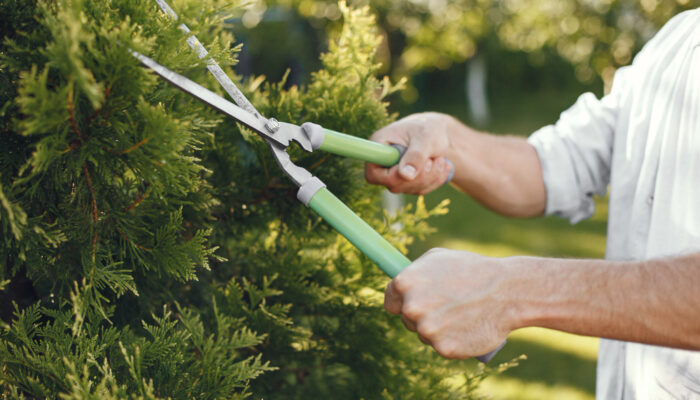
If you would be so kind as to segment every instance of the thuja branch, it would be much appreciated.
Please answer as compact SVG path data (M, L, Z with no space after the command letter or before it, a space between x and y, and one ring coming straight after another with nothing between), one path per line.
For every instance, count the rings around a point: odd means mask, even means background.
M148 248L137 243L133 241L123 232L118 228L116 228L117 232L121 235L124 240L142 250L150 252L152 250Z
M76 135L82 141L87 140L87 137L80 131L76 122L74 112L73 95L73 91L72 86L68 91L67 105L68 105L69 120L73 130Z
M88 118L88 122L89 122L95 119L102 111L110 94L111 90L111 86L106 88L103 101L99 108L95 110L95 112Z
M124 212L128 212L137 206L151 193L152 189L152 185L149 185L145 192L131 204L127 207L125 208Z
M94 264L96 252L96 247L98 238L96 225L98 218L98 211L95 193L92 182L89 172L85 163L83 163L82 167L84 172L91 197L92 201L93 224L93 228L92 253L91 257Z
M113 151L114 154L119 155L127 154L136 150L145 144L151 139L149 138L145 138L140 141L132 146L126 149L118 151Z
M72 142L71 143L69 147L61 152L61 154L65 154L70 152L79 147L80 147L81 141L77 139Z
M312 171L316 169L322 164L329 158L329 155L326 154L309 167L308 170Z
M103 146L102 148L106 151L110 152L111 154L118 155L122 155L130 153L136 150L146 144L150 141L150 138L144 138L135 144L125 149L121 150L117 150Z

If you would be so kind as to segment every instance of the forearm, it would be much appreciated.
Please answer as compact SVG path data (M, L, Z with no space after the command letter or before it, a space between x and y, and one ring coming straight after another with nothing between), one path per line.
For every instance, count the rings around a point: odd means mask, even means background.
M525 270L519 275L527 277L519 282L519 289L513 291L517 322L515 327L538 326L580 334L673 347L700 350L700 319L698 315L700 302L700 253L680 257L634 262L615 262L599 260L567 260L532 258L522 258L518 261Z
M535 149L523 138L492 135L478 132L462 124L456 120L446 123L450 145L445 156L455 164L455 174L452 184L469 195L491 210L507 216L520 217L540 216L544 211L546 198L540 163Z

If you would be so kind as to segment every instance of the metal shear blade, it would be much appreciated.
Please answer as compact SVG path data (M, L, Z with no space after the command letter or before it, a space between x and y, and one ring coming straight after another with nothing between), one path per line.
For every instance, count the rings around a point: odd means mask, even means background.
M137 52L131 52L143 64L174 86L234 119L257 133L272 145L274 144L273 151L276 156L280 155L278 146L281 146L283 154L291 141L296 142L301 148L308 152L313 150L310 140L299 126L287 123L279 123L272 119L259 118L191 80L159 64L155 61ZM278 159L282 168L289 173L288 169L282 164L293 165L287 156L286 161ZM301 168L294 166L297 170Z

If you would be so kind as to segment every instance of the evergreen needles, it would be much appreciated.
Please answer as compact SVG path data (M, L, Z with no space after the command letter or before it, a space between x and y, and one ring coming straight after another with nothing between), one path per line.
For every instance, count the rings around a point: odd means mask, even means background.
M160 12L155 2L123 0L91 1L0 1L2 44L0 48L0 203L0 299L2 322L0 334L0 398L123 399L173 398L178 399L283 398L465 398L471 395L446 381L456 366L434 358L381 309L381 293L388 279L359 252L295 200L293 184L285 179L260 139L164 83L140 67L127 48L136 50L221 92L186 43L175 22ZM324 68L313 74L309 87L285 89L285 82L261 84L259 77L243 82L243 89L263 114L292 122L309 120L364 137L390 121L384 97L396 89L387 80L377 81L372 60L378 41L368 9L352 10L342 5L345 26L322 59ZM401 249L430 229L422 220L447 211L444 204L429 212L420 199L414 211L409 207L392 216L382 214L377 202L378 190L363 183L360 164L340 158L292 152L293 157L329 184L333 191ZM225 23L229 15L223 2L182 1L176 11L225 69L234 64L236 51ZM388 228L397 221L407 228L401 233Z

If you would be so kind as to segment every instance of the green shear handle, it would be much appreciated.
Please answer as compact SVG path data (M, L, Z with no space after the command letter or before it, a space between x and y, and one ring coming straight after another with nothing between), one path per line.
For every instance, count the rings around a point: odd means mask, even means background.
M312 150L320 150L347 157L356 159L386 167L391 167L398 163L406 150L405 146L397 144L387 145L324 128L317 124L307 122L301 125L301 129L308 138L311 144ZM448 183L452 180L455 170L453 163L449 159L445 159L451 166L451 171L444 183Z
M389 146L331 130L310 123L302 124L302 128L309 137L314 150L317 149L342 156L356 159L380 165L386 167L392 166L398 163L405 147L401 146L399 147Z
M330 192L320 180L314 177L301 186L297 195L298 199L312 209L336 230L346 238L388 275L393 278L397 275L412 262L400 252L334 195ZM505 344L505 341L498 348L484 355L476 357L480 362L488 363Z

